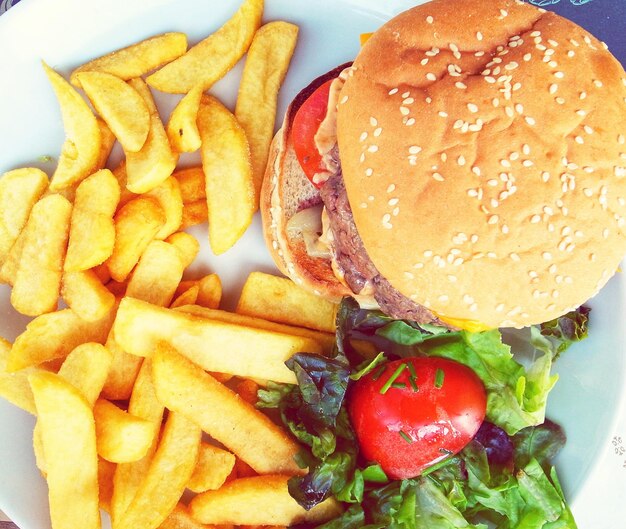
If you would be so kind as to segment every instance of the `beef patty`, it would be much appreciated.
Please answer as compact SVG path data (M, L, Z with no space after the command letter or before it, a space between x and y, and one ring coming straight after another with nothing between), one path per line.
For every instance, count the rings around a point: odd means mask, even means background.
M420 323L431 323L439 325L445 325L430 310L416 303L399 292L381 275L369 258L356 228L347 195L341 169L329 178L321 189L321 196L327 212L334 241L335 259L345 274L344 279L355 294L359 294L368 282L372 286L374 297L383 312L394 318L411 320Z

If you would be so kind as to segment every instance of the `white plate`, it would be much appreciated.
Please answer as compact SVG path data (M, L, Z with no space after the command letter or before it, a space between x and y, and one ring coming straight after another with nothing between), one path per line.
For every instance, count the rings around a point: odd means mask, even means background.
M35 0L23 1L0 19L0 172L32 163L50 171L52 166L36 162L41 155L57 156L63 140L63 129L57 104L38 61L43 60L63 73L91 58L163 31L184 31L192 43L216 29L236 10L239 0ZM561 377L551 397L548 415L564 426L570 440L558 460L558 470L581 528L602 529L624 527L626 471L612 452L611 435L626 428L624 422L617 424L624 408L623 388L626 381L626 284L619 273L593 302L591 338L569 350L555 366ZM267 0L265 20L284 19L298 24L301 29L297 51L281 95L279 116L296 92L311 79L342 62L353 59L359 48L359 34L376 29L385 19L419 1L333 0ZM45 485L34 464L31 445L33 418L2 401L0 405L0 507L23 529L41 529L49 526ZM235 298L242 281L250 270L275 270L262 242L258 218L242 240L225 255L215 259L205 244L195 269L214 270L221 275L227 297ZM16 314L9 305L9 290L0 286L0 335L12 340L22 331L27 319ZM232 107L241 64L214 88L214 93ZM173 97L161 97L157 100L165 116L177 99ZM204 242L206 238L205 225L192 231ZM186 157L183 162L192 162L194 157Z

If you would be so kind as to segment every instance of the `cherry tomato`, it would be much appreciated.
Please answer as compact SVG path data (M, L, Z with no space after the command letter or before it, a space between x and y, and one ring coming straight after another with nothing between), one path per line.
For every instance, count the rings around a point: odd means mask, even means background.
M324 170L321 157L316 146L314 139L321 123L326 116L330 89L332 78L319 86L300 107L295 114L292 126L292 140L296 155L308 179L317 187L321 187L324 183L316 184L312 181L314 175Z
M378 462L389 477L395 479L404 479L417 476L426 468L452 454L459 452L474 436L483 422L486 411L486 393L482 382L472 370L457 362L443 358L427 357L415 357L391 362L369 373L354 384L349 397L348 406L350 417L358 438L362 454L369 461Z

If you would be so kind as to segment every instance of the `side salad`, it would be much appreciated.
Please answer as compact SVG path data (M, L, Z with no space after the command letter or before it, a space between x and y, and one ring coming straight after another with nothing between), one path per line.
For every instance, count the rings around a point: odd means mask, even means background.
M273 384L259 391L259 407L276 409L287 428L307 449L299 453L299 465L310 470L305 476L291 478L288 491L307 510L331 496L346 504L345 513L315 529L446 529L459 528L538 529L577 528L564 496L552 460L566 442L562 427L544 418L548 395L559 377L551 372L553 361L574 342L586 338L589 309L582 307L548 323L516 333L515 341L523 340L532 351L532 358L527 367L515 360L504 335L499 330L471 333L392 319L377 311L361 310L353 299L343 299L337 315L336 347L333 358L304 352L294 355L286 364L297 376L298 385ZM415 369L422 359L446 359L466 367L481 380L486 398L482 415L460 449L448 450L446 443L459 441L444 428L437 438L439 455L433 459L432 453L414 477L405 478L395 465L399 452L434 440L398 428L391 447L387 445L377 460L368 460L359 445L374 430L356 421L351 397L365 385L375 386L376 399L418 398L410 410L420 409L422 394L443 389L456 396L467 394L462 379L446 376L446 368L433 367L430 378ZM353 345L353 338L374 342L380 354L365 360ZM465 419L479 417L478 394L469 392ZM381 417L380 399L367 416L375 423ZM443 401L437 409L445 415L452 405ZM392 402L392 408L403 409L406 404Z

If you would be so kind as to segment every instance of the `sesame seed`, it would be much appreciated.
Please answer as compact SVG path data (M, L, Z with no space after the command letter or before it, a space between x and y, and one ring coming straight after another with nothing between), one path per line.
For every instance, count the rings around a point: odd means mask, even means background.
M496 83L496 79L494 77L486 75L484 78L487 83L492 84Z
M491 225L498 223L499 218L498 215L492 215L488 217L488 224L492 224Z
M547 260L551 260L552 258L552 254L549 252L543 252L542 255L543 259Z
M388 205L393 206L397 205L399 201L399 198L393 198L388 201Z
M412 266L416 269L422 269L424 266L424 264L420 262L416 263Z
M432 175L432 178L437 181L443 182L445 180L443 176L439 173L438 172L434 172Z
M533 224L539 223L541 220L541 216L537 214L535 214L530 218L530 222Z
M365 154L363 153L361 153L359 160L362 164L365 160Z
M594 129L588 125L584 125L583 130L588 134L592 134L594 131Z
M406 123L407 126L411 126L415 124L416 122L415 118L409 118Z
M549 92L550 94L554 94L556 93L558 89L558 85L556 83L552 83L549 88Z
M372 176L373 172L373 169L371 168L367 168L365 171L365 175L368 177Z
M368 136L368 134L367 132L363 132L360 136L359 140L362 142L366 140Z
M423 67L424 66L427 64L428 64L429 60L428 58L425 58L420 61L420 63Z
M502 18L506 17L507 15L508 17L508 12L506 10L502 9L500 9L500 13Z
M468 86L463 83L464 82L458 81L455 83L455 87L456 87L460 89L466 89L467 87Z
M408 97L404 99L403 102L404 105L409 105L414 103L415 102L414 98L410 97Z
M479 176L481 175L481 171L479 167L475 166L472 167L472 171L475 175Z
M477 105L472 103L468 103L467 106L468 110L473 113L477 113L478 111L478 107Z
M601 81L597 79L593 81L593 83L596 87L601 88L603 85L602 81Z
M583 117L587 114L585 110L580 109L576 111L576 114Z
M511 62L506 65L505 64L505 69L510 71L516 69L519 65L517 62L513 61L511 61Z
M517 113L522 114L523 114L523 105L519 103L517 103L514 107Z
M575 139L576 143L580 144L584 144L584 139L580 136L576 136Z
M422 148L416 145L411 145L408 150L410 154L417 154L422 151Z
M535 119L529 116L526 116L525 119L526 123L531 126L534 126L536 123Z
M527 159L523 161L522 164L525 167L530 167L534 165L534 164L531 160Z
M579 99L583 100L587 97L587 93L584 91L582 91L579 95Z
M625 135L619 134L617 140L620 145L623 145L626 141L626 140L624 136Z
M564 73L561 71L556 71L554 74L555 77L560 79L564 78Z
M510 117L513 118L514 116L514 110L512 107L508 106L506 107L505 108L505 112L509 118Z
M366 204L368 203L363 202L361 203L360 204L360 208L365 209L366 209L368 205Z
M383 216L382 221L384 223L388 223L391 219L391 215L387 213Z
M434 20L432 16L427 16L426 18L426 22L429 24L431 24L435 21Z
M527 62L531 61L532 57L532 55L531 53L527 53L523 56L523 60L526 62Z
M399 213L400 209L399 207L395 207L392 212L393 217L394 216L397 216Z
M558 97L554 99L557 104L563 105L565 103L565 99L561 97Z
M502 159L500 160L500 164L504 167L510 168L511 167L511 163L508 161L510 160Z
M396 94L396 92L397 94L399 90L398 88L394 88L392 89L388 92L388 96L389 95L391 96Z
M435 81L437 80L437 76L434 73L430 72L426 74L426 79L431 81Z
M373 117L370 117L370 124L372 127L376 127L378 124L377 119Z
M466 162L465 157L462 155L460 155L457 160L458 165L460 166L464 166Z
M448 116L448 114L444 111L439 111L438 114L440 117L447 118Z
M404 99L408 98L409 96L410 98L410 91L407 91L403 93L402 92L401 97Z
M404 116L408 116L410 112L410 111L407 107L401 106L399 109L401 114Z
M372 153L377 152L379 148L378 147L377 145L370 145L367 150Z

